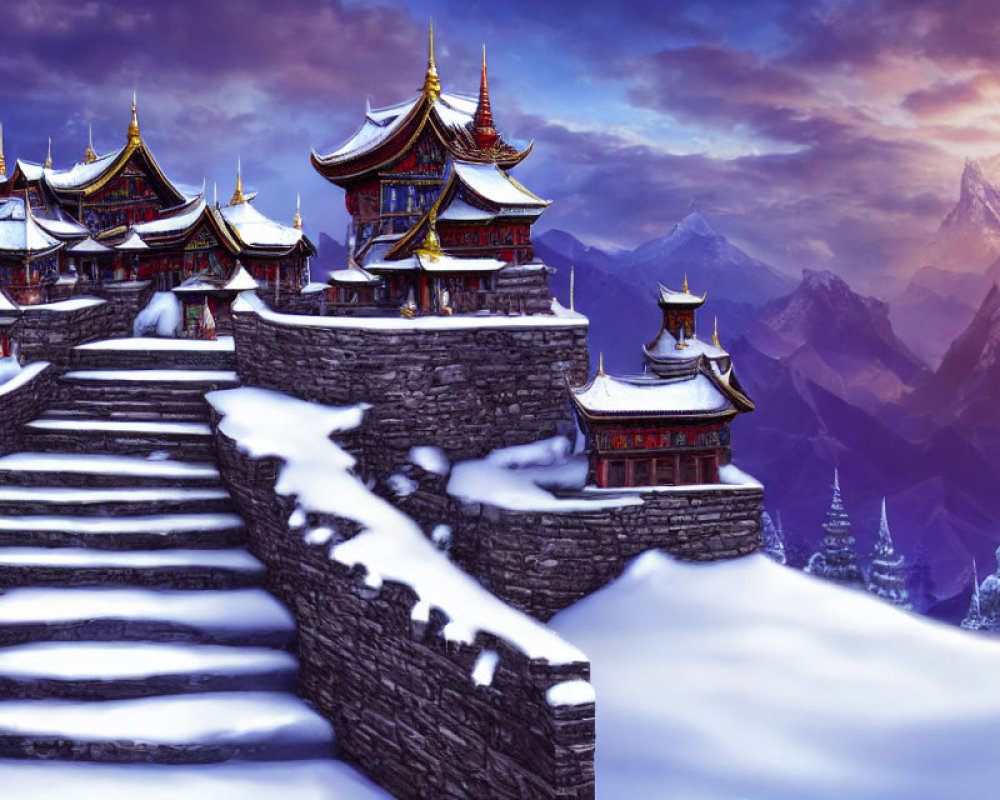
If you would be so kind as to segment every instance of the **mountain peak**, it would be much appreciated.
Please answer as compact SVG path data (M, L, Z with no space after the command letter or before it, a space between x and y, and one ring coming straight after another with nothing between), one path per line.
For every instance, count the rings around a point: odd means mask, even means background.
M943 222L941 227L943 231L962 229L974 229L995 234L1000 231L1000 193L987 178L981 163L973 159L967 159L962 174L959 201Z
M671 236L678 233L689 233L700 236L710 237L714 237L718 236L707 220L701 212L697 210L692 210L677 224L671 234Z

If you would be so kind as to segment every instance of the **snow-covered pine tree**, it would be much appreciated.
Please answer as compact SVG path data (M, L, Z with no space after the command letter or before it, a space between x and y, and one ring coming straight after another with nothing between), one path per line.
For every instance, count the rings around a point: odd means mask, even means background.
M894 604L907 609L912 608L906 584L906 569L904 556L895 552L887 520L885 497L882 501L880 528L876 538L868 580L868 591Z
M775 525L768 511L762 511L761 551L772 560L781 565L787 565L784 543L780 531Z
M806 572L846 586L865 588L864 576L859 566L854 537L851 533L851 523L842 501L839 480L839 472L835 470L832 500L826 521L822 526L825 532L819 550L811 556L805 570Z
M977 569L975 559L973 559L972 568L972 575L973 585L969 608L961 623L962 628L970 630L982 630L984 626L984 621L982 613L981 602L980 588Z

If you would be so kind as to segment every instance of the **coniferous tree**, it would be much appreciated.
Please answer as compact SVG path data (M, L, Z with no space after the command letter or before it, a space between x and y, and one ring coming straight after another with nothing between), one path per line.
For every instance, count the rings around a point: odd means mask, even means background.
M811 556L805 570L808 573L851 587L864 588L865 584L864 577L859 566L854 537L851 533L851 523L842 501L839 480L839 472L835 470L832 500L826 521L822 526L825 532L819 550Z
M885 499L883 498L881 512L880 528L876 539L868 581L868 591L894 604L907 609L912 608L906 584L906 575L905 558L895 552L888 525Z
M781 565L787 565L784 543L780 529L776 527L768 511L762 511L762 520L761 551L772 560ZM778 518L780 523L780 514Z
M984 626L984 621L982 613L980 587L978 579L978 573L975 560L973 558L972 573L973 585L969 608L961 623L961 627L970 630L982 630Z

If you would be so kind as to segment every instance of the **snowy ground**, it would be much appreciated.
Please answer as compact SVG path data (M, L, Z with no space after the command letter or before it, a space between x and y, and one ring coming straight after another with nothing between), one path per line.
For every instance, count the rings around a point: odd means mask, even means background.
M309 761L266 764L237 763L201 766L118 765L35 761L0 761L0 795L11 800L136 800L279 800L392 800L391 796L374 785L346 764L332 761Z
M1000 643L917 617L863 594L843 589L776 565L761 556L708 565L681 564L655 551L638 558L620 580L558 615L551 625L589 655L597 697L597 795L600 800L678 798L685 800L884 800L891 798L926 800L988 795L1000 781Z

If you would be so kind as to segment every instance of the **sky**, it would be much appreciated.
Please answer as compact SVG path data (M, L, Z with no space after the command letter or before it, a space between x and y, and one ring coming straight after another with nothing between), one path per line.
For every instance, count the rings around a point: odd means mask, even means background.
M341 190L325 182L309 165L310 148L329 153L360 126L366 97L377 107L412 97L423 82L428 18L435 19L438 68L446 91L476 93L482 44L487 46L496 127L510 140L535 143L534 153L513 173L531 189L554 202L535 229L560 228L603 248L629 248L666 233L694 206L719 230L750 253L794 275L804 268L835 270L864 289L918 267L922 240L934 232L956 199L964 160L1000 154L1000 7L992 0L782 0L550 1L410 0L282 0L23 0L4 5L4 46L0 54L0 112L8 164L18 157L41 162L50 135L57 168L81 159L91 124L98 153L124 143L133 89L137 91L141 132L169 176L185 185L218 184L223 201L232 193L237 160L242 159L244 184L259 191L258 208L289 223L300 192L306 230L315 240L322 230L343 241L347 219Z

